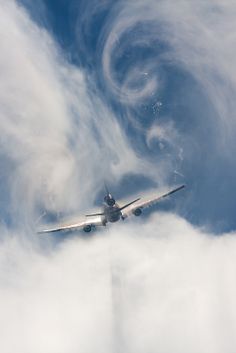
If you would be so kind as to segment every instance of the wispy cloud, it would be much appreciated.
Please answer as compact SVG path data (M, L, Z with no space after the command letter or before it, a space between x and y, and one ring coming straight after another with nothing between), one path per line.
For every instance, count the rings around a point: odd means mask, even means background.
M13 1L1 4L1 84L0 92L1 112L1 153L8 158L8 162L14 164L11 173L11 182L6 192L11 193L12 203L12 209L14 216L21 222L27 214L28 220L34 219L35 206L39 206L56 211L68 208L72 210L82 204L86 205L87 201L98 187L103 184L104 172L109 177L121 176L127 167L130 171L138 168L138 159L130 148L127 139L121 130L109 108L104 105L96 93L89 85L81 70L67 64L56 44L44 29L38 27L29 18L25 11L17 6ZM73 190L79 190L77 195ZM84 185L82 191L80 185Z
M155 136L155 144L147 144L148 150L142 149L143 154L150 155L150 149L155 155L154 161L161 164L163 160L170 165L165 170L170 176L174 169L184 175L194 188L193 196L200 198L200 204L193 209L194 199L188 204L189 208L207 222L207 213L212 210L210 223L224 222L225 218L229 222L227 203L235 205L231 191L236 186L231 177L235 172L234 156L236 147L235 140L235 96L236 84L235 79L236 67L234 62L235 40L235 10L233 2L217 2L201 1L196 5L195 1L139 1L117 2L104 27L100 42L103 47L102 56L104 83L116 99L123 103L124 110L123 114L130 125L134 127L145 140L150 142L150 136ZM172 124L172 133L166 141L156 135L157 128ZM158 113L150 111L149 106L155 107L156 102L164 102ZM216 205L222 204L222 211L217 210ZM209 202L204 203L207 193ZM222 185L222 192L216 185ZM226 194L228 201L224 202ZM157 146L164 147L158 150Z
M196 7L196 2L182 0L175 2L171 0L165 1L130 1L126 3L118 2L106 26L103 56L103 69L108 84L121 94L125 87L125 83L133 80L134 95L137 99L146 98L156 89L158 93L159 84L158 78L164 65L168 64L176 67L180 67L196 80L200 84L209 104L213 106L215 111L214 122L221 124L223 134L229 134L233 124L235 129L232 113L235 109L234 105L235 75L236 67L233 59L235 47L235 9L232 1L223 2L219 1L211 2L199 2ZM117 80L116 66L121 56L132 55L132 47L142 47L154 55L147 55L140 59L137 54L132 59L131 65L127 62L125 77L122 81ZM145 84L138 89L137 84L141 82L140 75L145 74ZM126 97L130 91L124 92ZM160 52L160 45L163 46ZM136 75L132 73L136 70ZM149 92L148 87L152 87Z

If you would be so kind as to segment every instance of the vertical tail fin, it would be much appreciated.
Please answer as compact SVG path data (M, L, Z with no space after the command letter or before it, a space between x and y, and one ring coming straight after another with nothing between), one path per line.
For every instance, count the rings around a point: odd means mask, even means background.
M104 186L106 193L107 196L110 194L107 186L106 182L104 182Z

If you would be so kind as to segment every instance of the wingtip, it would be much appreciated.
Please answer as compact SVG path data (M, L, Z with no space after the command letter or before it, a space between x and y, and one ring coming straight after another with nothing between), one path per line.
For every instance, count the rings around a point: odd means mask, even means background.
M36 234L40 235L51 232L47 230L43 230L41 231L37 231Z
M186 184L184 184L180 186L175 190L178 191L179 191L185 188L186 188Z

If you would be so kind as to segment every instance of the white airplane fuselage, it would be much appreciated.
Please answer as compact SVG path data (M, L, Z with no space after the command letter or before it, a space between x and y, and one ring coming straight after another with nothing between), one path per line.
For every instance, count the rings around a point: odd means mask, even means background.
M103 208L104 216L104 222L106 223L110 222L113 223L119 221L121 219L122 215L121 211L119 210L119 206L116 204L115 204L112 206L104 205L104 210Z

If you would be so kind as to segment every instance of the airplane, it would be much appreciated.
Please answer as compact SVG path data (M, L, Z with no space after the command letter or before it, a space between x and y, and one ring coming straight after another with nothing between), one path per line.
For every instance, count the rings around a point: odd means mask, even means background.
M105 226L109 223L114 223L120 220L120 219L124 220L131 215L140 216L145 208L152 206L166 197L184 188L185 184L178 187L161 196L151 198L147 200L142 200L140 197L120 207L113 196L111 194L106 186L106 194L104 198L104 204L102 212L98 213L89 214L85 215L85 220L82 220L76 223L61 225L55 228L47 229L36 232L40 234L44 233L48 233L64 231L72 231L82 229L87 233L91 232L92 228L99 226Z

